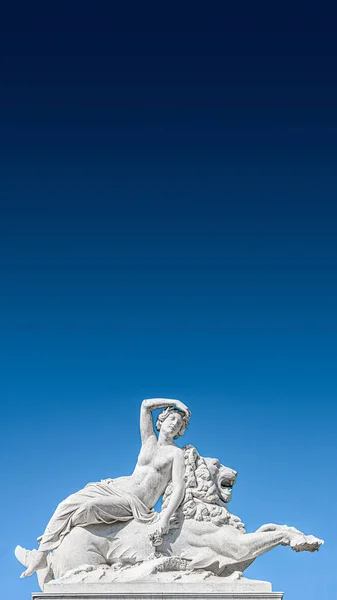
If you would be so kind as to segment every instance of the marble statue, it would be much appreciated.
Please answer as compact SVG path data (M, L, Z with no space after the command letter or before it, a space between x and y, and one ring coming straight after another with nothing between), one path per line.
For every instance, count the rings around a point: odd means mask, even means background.
M174 442L187 428L191 414L187 406L178 400L156 398L143 401L140 414L141 448L133 475L91 483L62 502L57 508L39 541L39 549L27 550L18 545L15 551L16 557L26 568L21 577L37 572L41 589L61 581L77 581L80 573L82 581L98 581L104 576L104 582L150 581L154 577L163 581L173 581L179 577L191 582L208 577L217 582L229 577L240 578L244 570L261 554L279 545L288 545L295 551L307 550L312 552L319 549L323 541L311 535L305 535L293 527L272 524L264 525L252 533L247 533L241 520L229 512L227 505L230 501L237 474L233 469L223 466L217 459L201 457L194 446L178 447ZM163 408L157 420L156 427L159 433L157 438L153 425L152 410ZM162 498L161 512L157 513L153 507Z

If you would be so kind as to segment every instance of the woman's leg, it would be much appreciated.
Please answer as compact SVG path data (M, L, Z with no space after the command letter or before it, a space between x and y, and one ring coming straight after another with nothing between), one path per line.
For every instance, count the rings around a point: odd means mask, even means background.
M128 501L115 495L109 496L99 496L88 500L79 506L76 511L72 514L70 522L72 528L78 526L83 526L102 523L107 524L111 524L117 521L128 521L133 517L131 509Z
M70 522L72 516L78 508L92 498L92 493L89 485L87 490L86 488L76 493L71 495L59 504L48 524L40 540L40 545L38 550L29 551L29 562L25 571L21 574L21 578L32 575L37 570L45 567L47 563L47 557L48 553L59 545L62 534L67 532L71 527Z
M70 496L59 505L48 524L44 533L41 539L39 550L32 552L31 559L27 569L22 573L21 577L25 577L46 566L46 561L49 551L58 547L63 537L74 527L102 523L109 524L119 521L129 521L133 516L129 503L125 498L113 494L109 495L97 495L97 488L96 484L86 486L83 490Z

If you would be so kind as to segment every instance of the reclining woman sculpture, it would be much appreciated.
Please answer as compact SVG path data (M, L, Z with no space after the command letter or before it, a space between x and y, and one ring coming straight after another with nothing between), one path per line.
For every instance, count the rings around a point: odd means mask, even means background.
M155 522L157 515L153 508L171 481L173 490L168 504L160 516L158 532L162 534L168 533L171 519L183 499L185 491L184 475L185 469L183 451L175 445L173 440L184 434L188 425L190 412L186 405L178 400L157 398L142 401L140 417L140 428L142 445L134 471L131 475L89 484L60 503L48 524L44 533L39 539L40 545L37 551L28 551L30 557L28 567L20 577L32 575L36 571L46 566L48 553L58 547L65 536L76 526L84 527L95 524L112 524L116 522L134 520L143 523ZM159 432L158 439L153 428L152 411L159 408L165 408L158 417L156 427ZM18 545L15 556L24 564L28 561L21 555L28 552Z

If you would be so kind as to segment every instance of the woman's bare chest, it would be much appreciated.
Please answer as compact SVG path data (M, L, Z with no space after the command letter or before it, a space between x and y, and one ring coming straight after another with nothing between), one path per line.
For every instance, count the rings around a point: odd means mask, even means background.
M165 471L171 468L173 459L171 454L168 450L164 448L152 447L146 447L141 450L138 459L138 466L150 466L156 470L160 472Z

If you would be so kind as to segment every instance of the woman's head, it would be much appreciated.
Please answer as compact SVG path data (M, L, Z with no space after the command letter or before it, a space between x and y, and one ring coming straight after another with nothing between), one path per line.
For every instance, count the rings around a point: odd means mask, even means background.
M174 407L168 407L162 411L159 415L157 419L156 425L156 429L159 431L163 429L175 439L183 435L187 428L189 419L186 414Z

